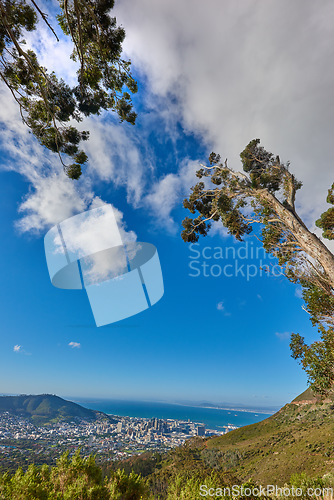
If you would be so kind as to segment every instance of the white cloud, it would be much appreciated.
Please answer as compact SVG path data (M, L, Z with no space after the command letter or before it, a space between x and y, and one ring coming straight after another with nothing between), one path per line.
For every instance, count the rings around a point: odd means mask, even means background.
M62 239L60 239L58 232L55 235L54 243L55 253L64 253L63 244L63 240L68 255L71 261L81 259L82 273L86 284L97 283L102 280L109 279L127 272L127 263L126 256L123 245L136 242L137 236L133 231L127 231L123 219L123 214L109 204L103 203L99 198L94 198L89 211L66 220L60 224ZM137 251L135 247L130 255L133 257Z
M218 302L216 307L218 311L221 311L224 315L225 316L231 316L231 313L227 311L226 310L225 306L223 301L219 301L221 302Z
M187 159L182 162L178 173L170 173L164 176L151 186L151 192L147 195L143 201L145 206L149 207L151 211L159 221L159 223L164 223L164 228L172 232L176 231L176 224L172 217L172 213L173 209L182 207L182 201L189 193L190 189L196 182L195 172L198 168L198 163L199 162Z
M34 181L33 188L19 207L19 212L25 214L17 223L17 227L24 232L34 230L40 231L49 227L75 214L75 213L84 211L93 195L90 193L84 193L84 197L80 196L79 191L75 189L75 184L62 172L56 173L49 176L42 176Z
M97 119L93 117L86 120L82 128L90 130L90 140L83 146L89 158L89 168L88 175L105 183L112 182L114 186L126 188L128 202L136 206L142 198L146 183L146 176L149 171L153 169L150 159L148 145L144 154L141 151L140 137L137 136L134 127L128 124L116 124L112 122L108 122L102 117ZM145 140L143 144L145 148Z
M99 207L65 221L61 225L62 234L66 245L67 251L77 259L109 248L113 246L121 245L123 240L119 229L121 226L123 215L109 204L102 203ZM134 242L137 236L133 232L127 233L123 227L122 232L125 237Z
M225 238L229 236L228 229L223 226L220 221L212 221L211 224L210 232L208 234L211 236L219 235L221 238Z
M86 209L98 191L100 181L126 188L127 201L136 207L145 208L170 231L176 230L172 211L181 205L190 188L197 180L194 174L198 163L188 159L178 160L177 139L177 124L181 122L185 130L197 134L209 148L228 158L231 168L240 169L239 154L251 138L260 137L264 146L285 160L291 160L291 168L305 184L297 199L299 209L309 226L326 207L326 192L332 181L332 135L334 70L327 62L333 59L332 24L334 5L330 0L322 0L321 9L311 0L269 0L265 2L246 0L242 2L213 0L207 4L196 0L171 0L167 2L153 2L149 0L124 0L116 4L113 13L126 30L125 49L135 68L147 85L142 93L147 109L138 116L139 127L108 122L105 115L84 120L82 128L91 130L91 139L84 145L91 161L81 180L68 187L56 158L41 148L21 123L16 105L4 89L0 88L2 123L1 145L11 159L6 168L18 171L31 183L31 190L20 208L23 219L19 224L21 230L42 229L55 221ZM38 51L41 62L74 83L76 65L69 60L71 45L67 39L58 44L45 25L40 22L40 32L26 35L28 43ZM170 139L177 170L165 171L150 146L150 133L156 129L161 130L160 143ZM220 224L213 224L212 233L227 234ZM67 194L59 205L57 200L62 189Z
M38 25L38 30L30 32L25 32L26 48L30 48L36 52L39 61L41 65L47 68L49 72L54 71L58 77L62 78L71 85L75 85L77 80L76 72L79 67L78 63L69 58L73 49L73 45L69 37L62 36L62 31L56 22L51 22L55 15L59 13L59 5L54 4L54 8L48 9L49 6L44 1L43 12L47 14L52 25L58 35L59 41L55 37L45 23L40 18Z
M85 175L77 182L70 179L64 174L56 157L47 151L43 150L21 122L17 108L13 103L6 90L0 87L0 97L4 97L4 105L2 109L1 119L5 126L0 138L1 149L7 153L9 158L5 168L19 172L30 182L29 192L20 204L18 210L21 217L16 223L16 227L22 232L40 232L48 230L51 226L66 220L70 236L66 241L69 251L81 252L81 255L90 255L96 252L96 241L103 242L106 238L111 236L110 220L103 221L103 213L99 218L98 225L94 217L87 216L85 228L80 226L81 231L74 231L73 225L74 221L68 220L72 216L85 211L99 207L102 211L110 206L94 194L90 177L91 172ZM109 272L117 275L121 264L120 260L100 253L92 256L87 264L85 278L92 280L105 278ZM115 229L120 235L123 243L136 241L137 237L133 231L127 229L123 217L123 213L116 208L112 207L113 214L117 225ZM112 163L108 156L104 157L97 148L97 159L99 155L102 163L107 162ZM130 186L129 191L134 199L140 198ZM132 175L130 166L128 174L134 182L136 176ZM101 125L94 128L99 134L103 129ZM94 152L96 145L93 140L91 147ZM98 249L99 251L107 247L102 245ZM94 166L98 169L99 165L96 161ZM108 144L107 137L104 137L106 144ZM131 150L124 145L124 150ZM101 141L101 151L104 148ZM141 184L138 179L138 189ZM131 158L127 157L130 164Z
M291 334L290 332L285 332L279 333L281 332L275 332L275 335L281 340L286 340L290 338Z
M72 181L64 174L56 156L41 147L21 121L18 109L5 87L0 86L0 100L3 105L1 109L0 124L2 131L0 137L0 146L4 156L8 161L2 160L2 169L15 171L21 174L30 184L29 191L19 207L19 211L22 217L17 223L17 227L22 231L41 231L76 213L83 211L93 199L94 195L87 180L77 183Z
M22 354L28 356L32 355L31 354L31 353L26 351L22 346L17 344L18 345L14 345L13 350L13 352Z
M68 344L72 349L75 348L80 348L81 346L81 344L77 342L72 341Z
M0 136L0 148L8 157L7 163L2 162L2 169L19 172L30 184L29 191L20 204L18 210L21 217L16 223L17 228L23 232L39 232L47 230L52 226L74 215L96 207L105 203L94 193L91 176L98 172L98 177L103 178L98 162L95 163L96 170L85 172L79 181L73 181L66 176L56 156L40 146L35 138L29 132L27 127L22 124L17 107L4 87L0 85L0 99L3 104L1 109L0 126L2 125L2 132ZM96 159L100 157L102 164L105 160L112 164L108 156L103 157L103 142L101 138L101 152L94 141L103 128L101 124L101 129L96 125L97 135L94 135L91 145L92 151L96 151ZM122 213L114 207L122 237L131 239L135 239L135 234L125 230L125 226ZM138 179L137 193L129 185L129 194L135 200L140 198L140 182ZM135 182L136 176L131 174L131 166L128 175L132 178L131 182ZM131 150L124 145L124 150ZM127 157L128 161L131 164L131 158ZM109 170L109 181L112 174ZM108 144L107 137L104 143ZM118 185L122 184L120 179Z
M207 3L196 0L171 0L167 2L153 2L149 0L124 0L115 6L117 18L126 28L125 49L136 67L146 75L152 94L167 100L177 97L179 118L187 129L201 134L212 149L228 158L231 168L240 169L239 154L251 138L260 137L264 146L281 157L282 161L291 160L291 168L305 185L298 195L299 209L309 225L325 207L326 192L332 181L332 135L334 70L328 63L334 56L332 19L334 15L334 4L329 0L324 0L320 7L311 0L269 0L265 2L246 0L242 2L213 0ZM173 178L163 182L166 189L173 186ZM175 204L175 196L171 200Z
M299 298L302 298L302 288L296 288L295 291L295 296Z

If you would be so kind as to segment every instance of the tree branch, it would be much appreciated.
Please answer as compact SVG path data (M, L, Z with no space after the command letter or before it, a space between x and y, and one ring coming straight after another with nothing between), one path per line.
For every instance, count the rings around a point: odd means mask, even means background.
M47 19L47 15L44 13L43 13L34 0L31 0L32 3L41 16L44 21L52 32L59 43L59 39L53 28L50 24Z

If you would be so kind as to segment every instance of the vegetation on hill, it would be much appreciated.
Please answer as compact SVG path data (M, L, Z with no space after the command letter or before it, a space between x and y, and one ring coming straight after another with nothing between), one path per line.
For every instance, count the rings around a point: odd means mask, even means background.
M239 477L244 480L252 478L263 484L285 484L294 473L305 473L310 476L323 475L332 470L334 453L333 438L333 428L334 406L332 402L309 402L301 401L287 404L276 414L261 422L235 430L221 437L211 439L203 443L202 454L212 453L211 462L216 467L233 453L235 457L235 463L230 461L229 470L238 472ZM214 461L216 456L216 466Z
M204 466L199 455L204 454L196 448L187 446L179 449L169 456L166 461L159 464L160 469L155 471L146 478L133 472L126 473L123 469L119 468L109 471L107 475L95 462L95 456L81 457L78 449L70 460L68 452L59 459L56 466L44 465L40 467L31 464L25 473L20 468L12 475L6 473L0 476L0 499L5 500L117 500L197 500L201 497L199 492L208 491L210 487L217 494L209 497L217 497L232 498L230 493L237 487L239 492L232 497L241 500L252 499L256 498L256 494L249 494L250 491L259 491L260 482L249 480L242 483L232 474L211 465ZM308 488L332 488L334 484L334 477L330 474L323 478L317 477L312 478L304 474L293 474L284 486L300 488L302 498L310 497ZM262 494L263 499L269 497ZM277 498L277 494L270 497ZM272 480L269 484L275 484Z
M201 485L211 488L230 488L234 486L251 488L269 485L297 487L303 491L303 499L308 497L308 488L334 488L334 474L333 470L334 456L333 434L334 400L332 396L323 401L309 389L272 416L258 423L240 428L219 437L204 438L198 437L188 440L185 444L166 453L147 453L118 462L105 462L101 467L96 464L95 457L82 457L78 449L70 459L68 451L52 466L46 464L38 466L32 464L24 471L20 468L13 474L6 473L0 476L0 500L47 500L52 499L63 500L81 499L90 500L196 500L200 497ZM53 396L42 396L34 397L20 396L10 400L13 407L33 412L40 407L43 399L47 397L43 412L55 410L63 407L64 400ZM250 497L241 493L234 497L245 500ZM72 409L81 406L73 404Z
M68 500L80 499L103 500L138 500L142 498L147 498L147 487L141 477L133 473L127 475L122 471L117 471L108 478L104 478L101 468L97 466L93 456L82 458L78 450L70 460L67 452L59 459L56 466L52 467L45 465L38 467L31 465L25 473L19 468L14 475L4 474L0 479L0 498L4 500L45 500L49 499Z
M45 395L33 395L3 396L0 397L0 412L8 412L15 415L20 415L26 418L30 418L33 423L37 425L43 425L51 423L55 423L62 420L70 420L76 418L88 420L96 420L99 416L103 415L108 418L108 416L94 410L90 410L70 401L65 400L55 395L43 394Z
M151 490L156 494L166 490L168 484L181 477L185 480L195 478L203 480L214 474L216 484L238 484L253 481L257 484L275 484L282 486L290 481L292 476L297 477L321 478L325 475L329 478L333 471L334 455L334 429L333 425L334 413L333 398L322 401L308 389L291 403L286 405L274 415L258 423L236 429L220 437L202 438L198 437L186 442L184 446L174 449L165 456L156 457L154 462L151 457L137 457L117 465L128 472L134 471L147 477Z
M304 402L312 403L319 402L321 398L320 397L318 394L313 391L312 391L311 387L308 387L305 391L296 397L291 403Z
M333 395L324 401L309 388L292 402L286 405L275 414L261 422L237 429L219 437L204 438L198 437L187 441L184 445L173 450L166 454L148 453L119 462L106 462L103 466L103 475L120 474L122 470L126 476L136 474L142 476L151 493L157 498L166 499L172 483L179 492L176 485L191 484L191 488L200 481L212 480L220 485L237 484L254 481L258 484L274 484L283 485L288 482L293 474L305 474L309 477L321 477L333 471L334 455L333 435L334 401ZM7 411L11 406L19 415L23 411L28 412L34 417L52 420L61 417L76 418L95 417L97 412L85 409L55 396L40 396L0 397L0 408Z

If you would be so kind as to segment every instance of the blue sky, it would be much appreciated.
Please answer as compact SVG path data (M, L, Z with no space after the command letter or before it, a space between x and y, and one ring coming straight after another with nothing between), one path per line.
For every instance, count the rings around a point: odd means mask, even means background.
M289 356L288 338L285 332L299 331L312 337L313 332L306 314L301 308L302 301L295 294L295 287L282 278L238 278L192 277L188 275L199 273L189 267L190 261L196 261L196 269L200 269L203 259L191 259L206 247L205 255L234 244L232 238L211 237L204 240L193 251L177 236L166 235L154 228L146 228L141 216L128 214L142 240L154 243L158 249L164 277L165 296L152 308L133 317L105 327L96 328L85 292L55 289L50 283L44 255L43 238L18 235L13 226L17 202L26 187L13 173L2 173L1 226L2 238L6 243L2 250L1 273L2 334L1 339L1 376L3 392L50 392L68 396L86 396L167 399L199 399L256 404L279 404L305 388L305 378L297 364ZM215 259L213 265L225 266L225 260ZM70 348L69 342L81 343L79 348ZM22 346L19 352L13 352L14 345ZM181 209L177 220L183 217Z
M299 199L299 209L310 227L325 205L325 198L332 176L328 102L333 75L327 63L331 50L330 2L324 2L323 12L314 11L311 2L296 2L287 14L288 3L270 1L274 13L258 2L250 1L237 8L233 2L214 2L205 8L198 4L189 20L189 1L163 3L159 6L144 2L124 0L118 4L116 14L127 30L126 55L131 57L135 75L139 82L139 92L134 101L139 114L137 125L119 124L115 118L106 114L97 119L89 119L83 125L92 131L87 148L90 162L79 183L71 182L63 176L57 161L37 144L20 123L15 106L1 85L0 191L1 279L0 393L53 393L69 397L99 397L168 400L203 400L260 406L284 404L306 388L306 377L289 353L289 333L298 331L310 342L318 336L303 309L298 288L283 277L254 276L248 280L242 276L215 276L224 265L235 265L235 259L214 259L212 254L234 247L240 265L260 267L259 259L243 258L242 249L259 246L255 237L237 244L218 227L193 250L180 238L181 222L186 213L182 206L182 200L196 180L195 168L213 150L229 157L234 168L239 168L238 154L251 138L262 137L264 145L285 160L291 159L291 168L305 184ZM91 206L95 199L110 203L122 213L124 228L135 232L138 240L153 243L158 249L165 285L165 296L152 308L118 323L96 328L85 292L55 289L49 281L42 238L52 225ZM67 59L68 47L65 40L58 48L45 30L40 40L28 40L51 65L56 63L60 74L71 80L74 71ZM289 52L275 26L270 34L270 43L264 46L262 37L267 37L267 24L276 14L288 20L282 31L295 29ZM205 38L198 26L215 23L214 9L218 9L227 32L219 37L213 28ZM323 79L320 83L305 66L294 68L308 57L313 61L315 73L322 71ZM247 58L249 47L253 48L255 61L262 78L255 77ZM240 27L246 15L251 15L254 23L246 28L245 39L240 40ZM312 44L304 35L312 23ZM206 262L209 276L197 271ZM299 13L305 17L303 26L298 25ZM268 86L269 76L276 77L275 84ZM296 98L302 80L305 86ZM223 67L232 81L225 78Z

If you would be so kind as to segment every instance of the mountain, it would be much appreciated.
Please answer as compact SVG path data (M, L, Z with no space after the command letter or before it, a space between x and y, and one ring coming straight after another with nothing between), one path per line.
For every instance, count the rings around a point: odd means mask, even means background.
M220 475L221 484L238 484L251 480L262 485L268 484L282 486L290 481L292 475L305 473L309 478L320 477L333 472L334 456L334 397L322 401L308 388L306 391L268 418L260 422L231 431L222 436L206 438L197 437L189 440L182 446L171 450L156 467L151 470L150 483L158 490L179 474L185 477L193 476L209 477L213 473ZM144 456L132 458L133 463L125 465L136 472L143 472L148 463ZM123 462L120 467L124 467Z
M289 480L292 474L303 472L310 476L320 476L333 469L334 457L334 411L333 396L323 401L308 388L307 390L273 415L260 422L234 430L220 437L214 437L204 440L200 446L202 459L208 463L212 463L215 469L215 455L217 464L222 463L225 470L235 473L243 480L253 479L262 484L283 484Z
M104 413L88 409L70 401L65 400L55 395L45 394L41 395L0 396L0 413L4 412L8 412L13 415L19 415L30 419L35 425L41 425L58 422L63 420L68 421L76 418L93 421L101 417L110 418Z

